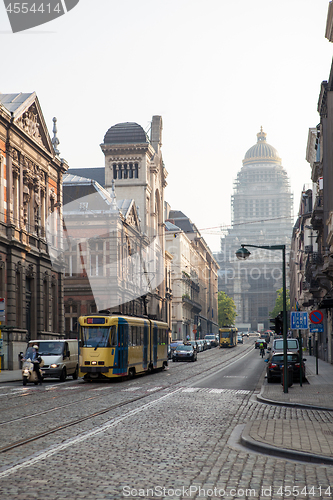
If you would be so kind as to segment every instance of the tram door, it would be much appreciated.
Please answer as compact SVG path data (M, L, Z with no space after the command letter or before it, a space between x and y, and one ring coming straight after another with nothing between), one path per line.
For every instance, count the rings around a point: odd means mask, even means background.
M155 324L153 324L153 366L156 367L157 365L157 355L158 337L158 326Z
M148 354L149 334L149 323L147 322L144 323L143 340L143 367L145 371L148 367Z
M128 339L129 331L128 322L118 325L118 342L117 344L118 360L117 364L118 368L118 373L123 374L127 374L128 356Z

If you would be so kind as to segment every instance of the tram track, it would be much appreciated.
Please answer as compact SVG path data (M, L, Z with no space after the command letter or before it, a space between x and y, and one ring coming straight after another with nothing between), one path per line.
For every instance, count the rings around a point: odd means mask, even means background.
M218 367L221 369L227 368L230 364L234 363L237 359L248 354L252 350L254 349L252 345L243 350L239 353L221 363L221 360L217 363L204 369L198 374L192 374L174 383L155 389L154 393L144 394L132 398L128 400L117 403L87 415L49 429L45 431L15 442L0 448L0 453L5 453L35 441L44 437L74 426L91 419L98 417L116 409L126 406L166 390L189 381L189 380L197 377ZM103 393L92 397L81 399L80 400L39 412L34 414L3 422L0 425L3 425L29 418L39 417L41 415L49 413L66 408L72 405L85 403L83 402L103 397Z

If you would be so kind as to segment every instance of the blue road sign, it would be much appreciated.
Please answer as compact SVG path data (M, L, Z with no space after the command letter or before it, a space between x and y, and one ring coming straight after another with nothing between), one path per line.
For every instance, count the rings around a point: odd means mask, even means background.
M310 323L310 333L320 333L324 332L324 325L322 324L314 324Z
M291 329L308 329L308 313L306 312L295 311L291 312Z

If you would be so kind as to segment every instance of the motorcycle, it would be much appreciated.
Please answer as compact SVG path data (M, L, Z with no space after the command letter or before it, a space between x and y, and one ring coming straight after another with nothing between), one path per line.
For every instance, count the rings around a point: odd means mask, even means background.
M23 386L27 386L27 382L33 382L37 386L39 382L38 377L36 371L34 371L34 365L30 358L25 359L23 362L22 368ZM40 363L40 369L44 364L44 360L42 359ZM44 371L40 370L41 375L43 376L43 372Z

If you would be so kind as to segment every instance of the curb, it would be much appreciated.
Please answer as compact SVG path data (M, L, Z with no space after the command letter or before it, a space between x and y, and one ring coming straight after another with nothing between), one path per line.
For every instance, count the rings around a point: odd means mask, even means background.
M281 448L254 440L249 433L252 423L253 422L248 422L245 427L241 435L240 440L241 444L246 447L251 449L257 452L264 453L274 457L288 458L294 460L320 464L333 465L333 458L325 456L317 455L305 452L286 449L287 448Z
M262 403L267 404L278 406L284 406L296 408L308 409L313 410L326 411L333 412L333 408L331 407L325 407L302 403L295 403L284 401L278 401L269 399L264 397L262 394L264 390L264 387L262 386L261 390L259 395L256 396L257 400Z

